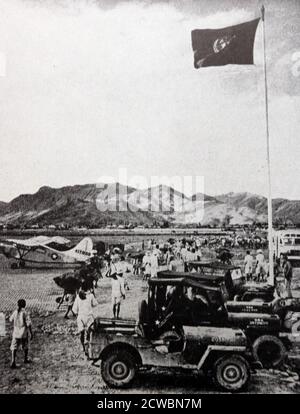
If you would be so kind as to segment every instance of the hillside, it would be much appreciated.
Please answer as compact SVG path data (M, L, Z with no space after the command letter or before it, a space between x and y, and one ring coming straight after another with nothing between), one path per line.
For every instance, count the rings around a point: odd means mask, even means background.
M248 224L267 221L267 201L265 197L249 193L230 193L214 196L199 194L189 197L171 188L164 185L142 190L115 184L103 185L87 184L83 185L67 186L61 188L41 187L35 194L24 194L17 197L8 203L0 202L0 222L23 225L28 224L34 224L47 225L52 224L81 225L93 227L111 224L137 224L148 225L165 222L186 224L197 223L205 225L236 224ZM274 220L283 222L289 220L295 223L300 223L300 201L294 201L283 199L274 199L273 205Z

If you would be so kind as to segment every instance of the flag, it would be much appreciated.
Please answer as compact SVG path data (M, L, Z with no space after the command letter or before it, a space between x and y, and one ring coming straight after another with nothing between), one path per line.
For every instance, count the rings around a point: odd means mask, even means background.
M194 53L194 67L197 69L202 67L215 66L221 66L229 64L244 64L246 65L253 64L253 50L256 31L260 18L241 24L220 29L196 29L191 32L192 42L192 46Z

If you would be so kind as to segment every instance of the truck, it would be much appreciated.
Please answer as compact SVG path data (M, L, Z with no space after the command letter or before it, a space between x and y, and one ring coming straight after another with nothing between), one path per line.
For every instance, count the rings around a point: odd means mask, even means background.
M274 232L273 240L275 255L276 258L279 258L283 254L287 255L288 259L291 263L293 267L300 267L300 229L287 229L285 230L281 230Z

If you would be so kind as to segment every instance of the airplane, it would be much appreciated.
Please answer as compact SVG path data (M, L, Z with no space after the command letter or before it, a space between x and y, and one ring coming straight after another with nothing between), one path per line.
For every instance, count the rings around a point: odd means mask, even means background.
M83 238L77 245L71 246L69 240L59 236L52 237L42 236L38 236L24 240L16 239L9 239L0 243L0 252L10 259L14 259L18 262L12 264L12 268L22 268L26 267L35 268L74 268L78 267L83 263L89 261L95 252L91 238L87 237Z

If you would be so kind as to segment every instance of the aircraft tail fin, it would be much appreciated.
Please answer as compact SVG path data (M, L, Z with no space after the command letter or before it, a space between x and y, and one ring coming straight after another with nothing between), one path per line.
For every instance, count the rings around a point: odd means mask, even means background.
M93 249L93 242L91 238L90 237L86 237L82 239L72 250L75 254L80 256L83 258L89 259L92 255Z

